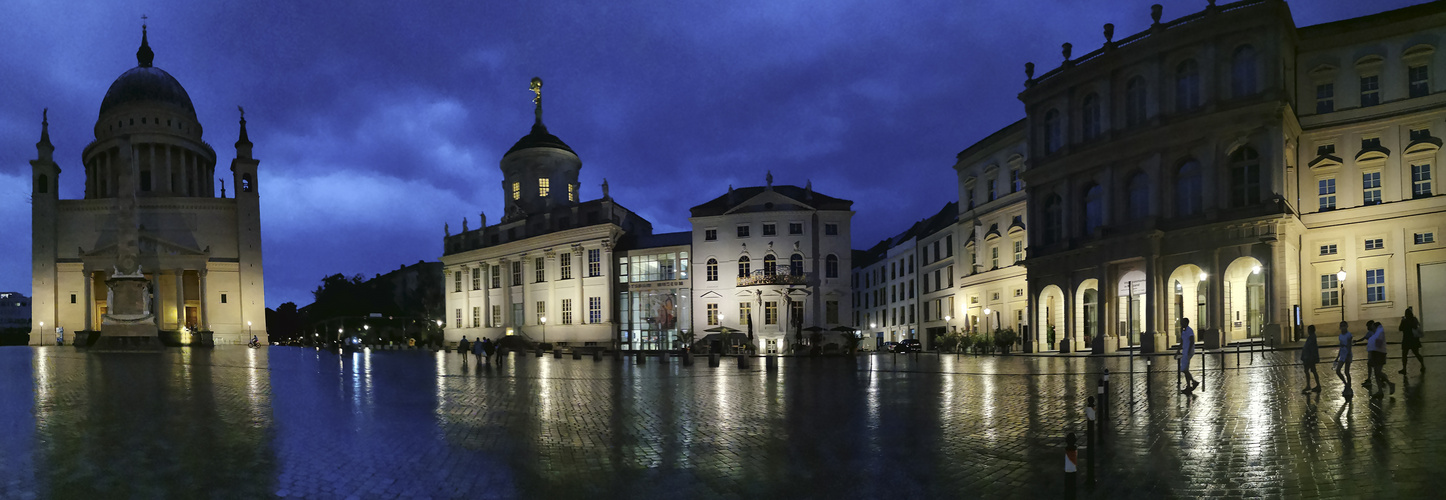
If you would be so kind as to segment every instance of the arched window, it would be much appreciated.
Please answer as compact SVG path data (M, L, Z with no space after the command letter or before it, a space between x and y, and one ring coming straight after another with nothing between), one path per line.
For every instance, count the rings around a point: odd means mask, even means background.
M1188 216L1197 215L1202 212L1202 199L1201 169L1199 163L1193 160L1188 160L1180 166L1177 174L1175 195L1176 199L1176 216Z
M1255 50L1249 45L1245 45L1236 49L1233 56L1232 65L1232 95L1237 98L1251 95L1257 92L1257 59Z
M716 259L710 258L706 263L706 280L711 282L718 281L718 263Z
M804 260L802 255L795 253L790 258L790 274L796 276L802 276L804 273Z
M1044 148L1047 153L1051 153L1060 149L1063 143L1062 129L1058 110L1051 109L1045 113L1044 122Z
M35 192L37 193L44 194L49 192L49 182L47 174L41 174L36 177L35 184Z
M1062 223L1062 201L1058 195L1050 195L1043 203L1042 215L1043 223L1043 233L1041 239L1045 244L1049 244L1059 241L1061 235Z
M1126 212L1130 220L1136 221L1145 219L1149 213L1149 198L1148 177L1142 172L1138 172L1129 179L1127 187L1127 208Z
M776 258L772 255L766 255L764 259L764 274L770 276L777 274L777 267Z
M1101 112L1100 98L1097 94L1091 93L1084 98L1081 110L1082 112L1082 131L1083 139L1087 140L1091 140L1099 137L1102 131Z
M1125 108L1126 122L1127 126L1132 127L1142 125L1146 120L1146 103L1147 91L1145 79L1140 76L1136 76L1128 81L1126 88L1126 97Z
M740 278L749 276L750 272L750 259L746 256L741 256L738 261L738 275Z
M826 257L826 278L837 278L839 270L839 261L836 255L831 254Z
M1246 206L1261 203L1261 179L1260 164L1258 154L1253 148L1248 146L1237 149L1230 157L1232 206Z
M1187 111L1196 109L1201 106L1201 100L1200 77L1197 63L1192 60L1187 60L1180 63L1176 69L1176 111Z
M1090 235L1103 224L1103 191L1101 185L1095 184L1088 187L1084 190L1083 209L1084 213L1083 225L1082 229L1085 236Z
M252 187L251 176L248 174L243 174L242 179L241 188L242 192L248 193L252 192Z

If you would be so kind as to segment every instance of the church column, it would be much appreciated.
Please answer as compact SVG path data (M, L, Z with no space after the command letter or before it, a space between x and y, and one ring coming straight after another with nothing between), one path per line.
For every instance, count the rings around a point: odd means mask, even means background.
M203 268L197 271L198 275L199 292L198 311L198 319L199 323L198 328L201 330L210 330L207 311L207 276L208 270Z
M185 318L184 268L174 270L175 278L175 295L174 299L176 314L177 331L186 326Z
M86 307L84 322L84 329L88 331L92 330L93 318L95 307L92 297L92 291L93 271L86 266L83 270L84 281L83 288L83 296Z

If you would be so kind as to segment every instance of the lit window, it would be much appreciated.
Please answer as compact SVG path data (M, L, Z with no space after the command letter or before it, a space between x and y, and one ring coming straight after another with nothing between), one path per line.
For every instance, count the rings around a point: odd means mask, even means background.
M602 323L602 306L600 297L589 297L589 323L593 324Z
M711 282L714 281L718 281L718 263L716 259L710 258L706 264L706 280Z
M544 178L539 179L539 197L545 197L549 195L550 189L550 179Z
M520 199L520 182L514 182L512 185L512 199L516 200Z
M707 325L711 326L715 326L719 325L718 314L719 311L717 303L710 303L706 305L706 311Z
M765 304L765 325L774 325L778 324L778 302L774 301L767 301Z
M589 277L594 277L601 276L601 257L599 249L588 249L588 265Z
M575 201L576 196L575 189L575 185L569 183L567 187L568 189L568 201Z
M1013 244L1014 262L1017 263L1024 260L1023 241L1014 241Z

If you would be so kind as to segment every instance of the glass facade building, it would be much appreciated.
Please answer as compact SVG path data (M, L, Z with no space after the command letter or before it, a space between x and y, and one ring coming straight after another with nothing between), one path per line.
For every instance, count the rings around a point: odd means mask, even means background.
M689 333L692 317L688 246L668 248L652 248L633 250L618 258L619 301L618 306L620 335L623 349L658 350L680 348L687 344L681 339Z

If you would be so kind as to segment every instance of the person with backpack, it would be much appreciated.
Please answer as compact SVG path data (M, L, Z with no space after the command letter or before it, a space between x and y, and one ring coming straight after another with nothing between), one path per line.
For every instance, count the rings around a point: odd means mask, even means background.
M1422 333L1419 321L1415 317L1411 307L1407 307L1399 328L1402 334L1402 369L1397 373L1406 374L1407 370L1408 355L1413 352L1420 365L1420 371L1424 373L1425 367L1423 358L1420 352L1422 337Z

